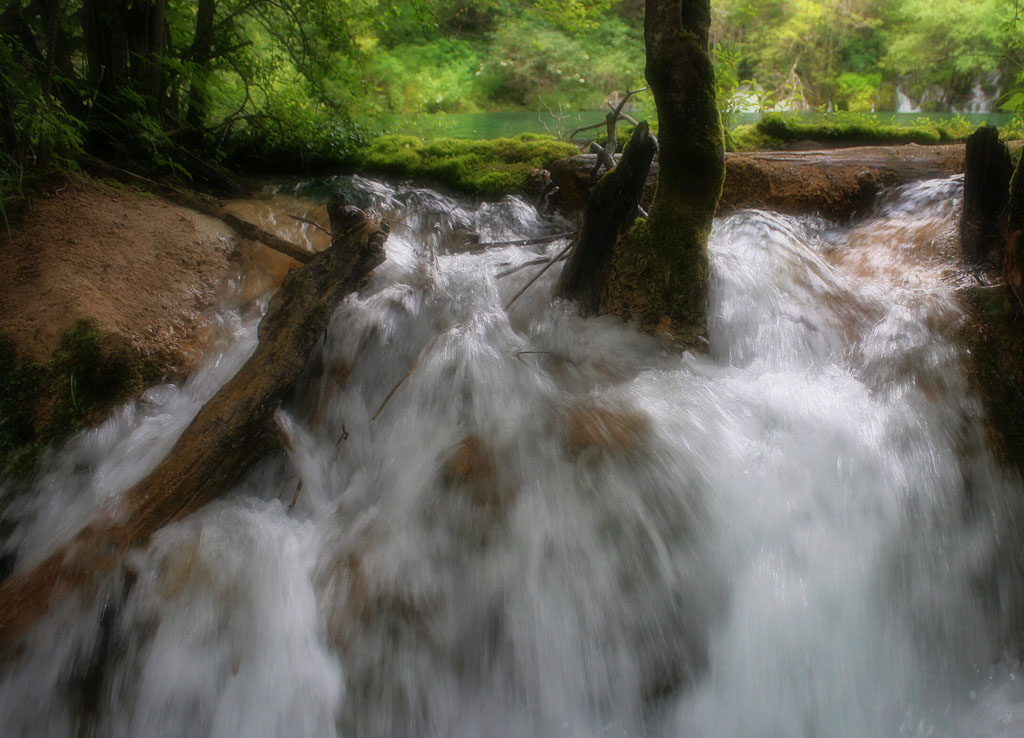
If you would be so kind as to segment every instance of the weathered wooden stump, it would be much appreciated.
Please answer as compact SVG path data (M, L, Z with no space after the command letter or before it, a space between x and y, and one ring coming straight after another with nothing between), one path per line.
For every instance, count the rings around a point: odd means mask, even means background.
M988 264L1002 265L1006 238L1005 217L1012 167L1009 151L1005 143L999 141L997 128L993 126L982 126L967 138L963 198L963 209L960 228L962 251L965 262L973 266Z

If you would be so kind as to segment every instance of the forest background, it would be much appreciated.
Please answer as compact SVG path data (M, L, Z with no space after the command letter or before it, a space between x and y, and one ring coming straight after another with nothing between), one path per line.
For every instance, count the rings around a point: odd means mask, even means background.
M344 162L397 114L535 110L557 122L560 111L600 109L610 97L644 85L643 0L197 0L8 0L0 17L0 206L36 172L72 164L83 151L194 177L211 161L237 169L308 171ZM1024 111L1024 32L1018 0L713 0L711 39L723 115L744 111L968 111L982 106Z

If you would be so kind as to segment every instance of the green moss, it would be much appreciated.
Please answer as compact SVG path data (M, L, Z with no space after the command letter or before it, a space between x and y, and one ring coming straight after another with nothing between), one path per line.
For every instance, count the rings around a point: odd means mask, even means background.
M756 124L738 126L730 131L726 131L726 149L733 152L748 151L771 150L781 149L785 147L786 142L782 139L767 134L760 130Z
M914 143L927 145L960 141L973 131L974 125L955 119L941 126L922 118L913 126L880 123L874 117L852 114L837 114L821 121L807 121L793 115L781 114L767 114L756 124L737 127L727 134L727 146L730 151L777 150L797 141L812 141L830 145L895 145Z
M378 137L351 162L359 168L413 178L422 178L437 181L458 191L495 197L510 192L526 190L533 170L545 168L555 160L578 153L576 146L539 134L521 134L515 137L484 140L443 138L425 142L417 137L392 135Z
M143 362L119 335L100 331L95 321L84 319L78 321L64 333L59 346L46 365L19 359L12 341L0 336L0 470L22 475L30 473L34 468L39 452L48 444L58 442L87 425L101 420L113 408L141 390L145 375L153 377L155 370L151 362Z
M906 127L881 124L871 119L858 117L840 118L818 122L803 122L796 118L775 114L764 115L756 127L762 133L786 142L809 140L833 143L924 144L936 144L943 141L943 135L937 127L925 126Z
M707 288L710 269L706 246L708 228L701 227L685 228L680 225L664 225L665 219L639 219L616 247L612 265L613 277L601 299L601 309L637 323L643 330L668 330L675 340L685 345L694 345L706 329ZM662 323L666 317L671 324Z

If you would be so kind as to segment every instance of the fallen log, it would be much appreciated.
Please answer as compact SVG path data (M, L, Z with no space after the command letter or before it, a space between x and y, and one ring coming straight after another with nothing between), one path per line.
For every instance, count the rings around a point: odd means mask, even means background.
M272 249L301 263L307 263L313 258L314 254L295 244L270 233L256 225L240 218L213 202L154 181L140 175L118 168L92 156L84 155L81 160L83 165L94 172L137 186L144 190L182 206L221 220L227 224L244 238L262 243Z
M328 206L334 237L330 248L314 256L305 267L290 272L271 301L259 328L259 343L253 355L239 371L200 411L164 461L148 476L125 493L117 520L97 521L39 565L0 583L0 642L9 642L48 611L61 597L113 568L130 548L145 545L158 529L195 511L228 491L241 475L275 443L274 413L295 383L338 302L359 287L369 273L383 261L388 227L337 197Z

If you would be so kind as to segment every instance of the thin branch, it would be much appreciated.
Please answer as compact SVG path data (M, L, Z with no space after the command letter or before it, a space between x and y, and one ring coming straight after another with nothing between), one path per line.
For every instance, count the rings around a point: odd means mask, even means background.
M552 242L564 238L573 236L575 232L567 232L547 236L506 241L492 242L479 244L480 248L468 253L481 253L489 248L496 247L537 245Z
M499 273L495 276L496 280L513 274L530 267L550 263L552 259L545 257L532 260ZM561 260L567 257L561 256L563 257L556 257L556 260Z
M577 134L584 131L596 128L599 128L605 125L605 121L601 120L603 121L575 129L569 134L568 139L570 140Z
M437 334L428 346L422 351L413 364L406 372L395 386L391 390L380 405L372 417L372 421L376 420L390 400L415 370L421 361L428 357L436 344L441 334Z
M567 255L573 244L571 243L563 248L549 263L532 278L519 290L504 307L507 311L528 288L534 284L552 265Z
M315 227L322 231L330 237L332 236L331 231L323 227L322 225L315 221L301 216L289 215L289 217L297 221L299 221Z

